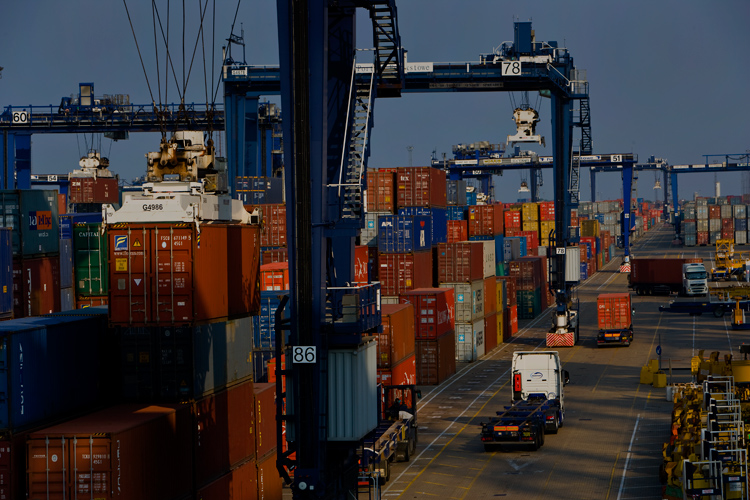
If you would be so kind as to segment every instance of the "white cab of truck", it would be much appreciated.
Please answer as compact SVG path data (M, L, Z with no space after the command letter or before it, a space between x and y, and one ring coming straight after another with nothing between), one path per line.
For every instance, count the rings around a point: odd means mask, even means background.
M561 411L564 411L563 400L563 386L569 382L568 372L562 369L561 362L557 351L538 351L526 352L521 351L513 353L512 367L513 401L541 398L552 400L559 399Z
M707 273L704 264L698 263L685 263L683 266L683 282L682 289L683 295L690 296L704 296L708 294Z

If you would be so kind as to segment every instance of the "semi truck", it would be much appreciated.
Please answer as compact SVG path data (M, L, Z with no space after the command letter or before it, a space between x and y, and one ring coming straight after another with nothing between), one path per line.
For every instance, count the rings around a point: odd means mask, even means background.
M486 423L481 423L480 436L486 452L507 445L527 445L537 451L544 443L545 433L556 434L563 425L565 413L563 388L569 381L569 374L563 368L557 351L518 351L513 354L511 374L512 400L511 404L500 411Z
M685 264L703 264L703 259L697 258L639 258L631 260L631 271L629 275L629 288L633 289L638 295L665 294L677 293L682 295L684 287L684 273L683 268ZM707 280L705 276L701 279L690 279L692 289L697 289L700 283L707 289Z
M630 294L626 293L612 293L600 294L597 298L597 311L598 325L597 346L612 345L618 345L629 346L633 339L633 335L631 299Z
M705 296L708 294L707 271L703 263L684 263L683 266L682 273L683 277L682 294L686 296Z
M417 408L416 401L420 394L415 385L401 385L381 386L379 392L380 396L378 406L379 410L378 421L378 426L363 439L360 451L359 469L361 478L374 479L380 484L386 483L390 478L390 463L394 461L409 461L411 456L415 452L417 443Z

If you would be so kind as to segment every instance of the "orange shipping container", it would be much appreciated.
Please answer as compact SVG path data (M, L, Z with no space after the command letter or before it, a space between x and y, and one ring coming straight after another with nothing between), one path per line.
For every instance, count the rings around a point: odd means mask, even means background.
M497 314L494 313L485 317L485 353L488 353L496 347L500 343L498 327Z
M506 231L514 229L520 229L522 226L521 211L517 210L506 210L504 213L504 226Z
M447 192L446 175L444 171L436 168L428 167L399 167L397 174L397 207L447 207Z
M201 500L256 500L258 495L257 472L257 467L254 460L249 460L244 463L234 468L228 473L211 483L197 490L196 499Z
M262 214L262 220L263 230L261 234L261 246L266 247L287 247L286 232L286 205L282 204L264 204L259 206Z
M229 291L228 298L228 316L257 315L260 311L260 289L258 285L260 265L260 226L254 225L239 224L228 226L228 238L227 283Z
M67 213L67 202L66 195L59 192L58 197L58 215L62 215Z
M459 242L468 241L468 221L464 220L449 220L447 228L447 243L454 243Z
M354 276L354 282L359 283L369 283L369 274L368 270L369 264L369 259L368 246L356 246L355 249Z
M389 368L377 368L377 383L384 385L412 385L416 384L416 358L414 353Z
M108 305L108 296L80 296L76 298L75 307L79 309L96 306L104 305Z
M276 467L277 453L275 449L274 452L266 458L256 462L258 492L257 493L257 500L282 500L282 490L283 482Z
M378 353L377 364L378 368L388 369L414 353L415 343L415 313L413 304L382 304L381 313L383 332L377 335L378 345L377 349Z
M396 177L395 172L391 172L380 170L368 169L367 174L367 193L366 210L369 212L382 212L395 213L396 203Z
M600 331L607 330L621 330L629 328L632 324L631 311L631 302L629 293L610 293L606 294L600 294L597 299L598 325Z
M497 278L493 276L484 279L484 308L485 316L489 316L497 312L497 302L495 299L497 296Z
M261 280L261 291L281 291L290 289L289 282L289 267L287 262L266 264L260 266Z
M482 205L470 206L468 210L468 232L470 237L475 236L482 236L486 235L493 236L503 234L503 206L500 204L493 204L491 205Z
M276 391L276 383L254 383L254 412L255 448L256 460L261 461L268 455L276 450L277 446L276 429L276 407L275 403Z
M194 225L188 224L114 224L109 227L109 280L110 284L109 311L111 323L124 326L190 325L196 322L228 317L229 290L227 266L235 268L239 263L228 261L228 229L226 224L203 225L199 235ZM249 260L258 258L258 248L247 251L236 249L233 254Z
M555 211L554 202L550 201L546 202L538 202L539 208L539 220L544 221L554 221Z

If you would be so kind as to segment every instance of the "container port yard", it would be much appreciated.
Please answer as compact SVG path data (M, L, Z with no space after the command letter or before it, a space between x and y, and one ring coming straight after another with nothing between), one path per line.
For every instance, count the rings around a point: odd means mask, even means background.
M81 77L73 94L61 90L55 104L0 102L0 499L192 500L507 499L707 500L750 499L748 460L750 413L750 237L750 155L743 144L704 132L706 148L731 147L739 154L707 154L680 165L660 156L639 156L623 125L617 137L596 119L608 107L598 96L603 72L583 69L593 53L565 40L577 27L514 18L492 28L506 34L487 52L478 47L459 62L422 62L406 55L412 39L414 7L392 0L259 2L256 13L275 21L272 34L250 22L247 4L223 5L201 0L192 14L184 3L153 2L150 13L125 0L112 34L139 57L126 63L145 83L148 94L106 94L92 76ZM374 124L412 96L464 98L475 107L508 96L511 108L492 132L429 154L390 135L399 126ZM48 152L44 137L75 137L80 155L55 158L54 174L39 167ZM119 162L119 151L147 143L135 137L154 139L137 152L138 167ZM383 160L383 137L401 147L404 160ZM458 107L441 119L464 141ZM0 66L0 97L8 79L16 87L23 79ZM274 44L257 48L259 33ZM276 62L253 60L268 51ZM600 132L607 150L594 146Z

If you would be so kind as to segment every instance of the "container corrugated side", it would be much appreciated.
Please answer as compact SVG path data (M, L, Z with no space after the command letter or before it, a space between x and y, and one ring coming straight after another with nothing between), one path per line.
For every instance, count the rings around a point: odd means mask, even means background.
M92 223L83 223L74 225L73 230L74 265L76 294L83 296L103 296L109 294L108 259L108 248L107 237L102 233L100 224Z
M382 333L375 334L378 340L378 356L377 363L379 368L387 369L397 364L414 352L415 332L415 319L414 306L410 304L401 304L397 305L381 305L381 311Z
M255 461L251 459L239 465L221 477L207 485L198 487L195 498L202 500L256 500L258 487L257 482L257 470Z
M59 256L38 257L25 259L14 259L13 270L14 275L13 282L14 317L18 318L36 316L58 312L60 308L60 283Z
M470 362L475 361L484 355L484 320L483 318L471 323L456 323L456 360Z
M12 242L12 234L10 228L0 228L0 318L6 318L12 316L13 312L14 304L13 267Z
M377 426L377 386L376 382L377 368L377 349L376 342L372 341L352 349L330 349L328 360L328 392L329 396L328 415L328 441L358 441Z
M415 347L416 357L417 385L438 385L456 372L456 354L455 332L451 331L434 340L417 340Z
M0 226L13 228L13 238L12 243L14 257L35 257L44 255L55 254L59 253L59 227L58 214L59 210L56 190L0 190Z
M444 288L424 288L406 292L400 295L400 304L413 304L415 317L415 339L435 339L454 329L455 318L454 301L454 290L448 286Z
M148 406L120 405L41 430L31 433L27 442L29 499L91 497L104 500L119 498L137 498L141 500L163 500L187 497L191 492L191 418L188 406Z
M276 407L275 403L276 393L276 382L271 383L258 383L254 385L253 403L254 405L254 449L256 460L261 460L275 450L277 446L276 425Z
M450 288L454 290L455 306L455 322L471 322L484 317L484 280L480 279L469 283L439 283L442 288Z
M259 283L260 261L260 226L256 225L237 224L227 226L227 257L226 264L228 295L228 313L229 317L259 314L260 306L260 290Z

